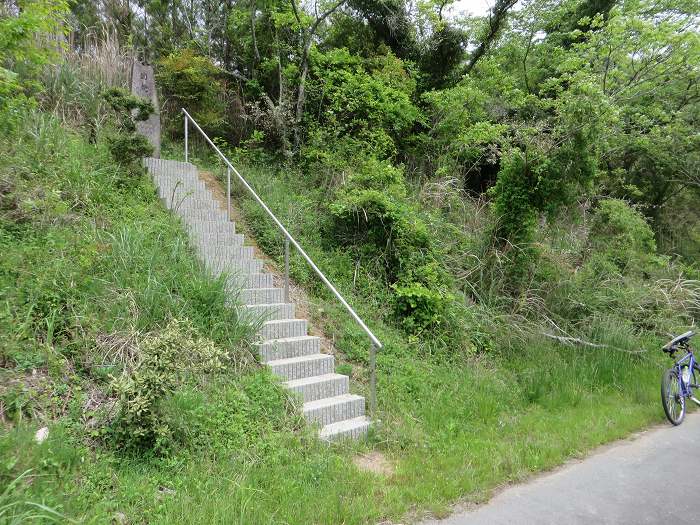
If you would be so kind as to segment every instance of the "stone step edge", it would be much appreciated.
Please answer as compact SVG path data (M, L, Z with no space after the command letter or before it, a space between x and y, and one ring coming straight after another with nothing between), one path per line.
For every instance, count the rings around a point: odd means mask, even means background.
M333 423L323 426L319 433L319 437L329 439L336 435L351 434L355 430L362 431L371 424L366 415L354 418ZM303 411L306 412L365 399L362 396L348 393L303 403ZM332 355L320 353L290 358L272 360L267 362L267 366L282 366L296 363L311 362L331 358ZM341 374L330 373L321 375L285 381L284 385L290 388L346 377ZM316 336L305 335L292 337L265 340L256 344L261 346L266 345L282 344L286 342L307 341L319 338ZM192 210L174 210L188 219L194 216L208 214L213 211L206 208L197 208ZM266 303L257 305L248 305L257 307L266 306L283 306L288 303ZM202 222L212 224L207 220L196 220L192 223L202 224ZM288 321L286 320L268 320L272 323ZM218 216L218 210L214 210L213 216ZM266 290L266 288L259 288L254 290ZM199 187L199 180L194 187Z
M348 393L312 401L305 402L303 405L303 411L306 412L335 405L353 401L364 400L364 397L356 394Z
M269 366L283 366L292 364L308 362L319 361L330 359L334 359L334 356L330 354L317 353L304 356L300 356L296 357L279 359L268 361L265 364Z
M320 336L306 335L304 336L296 336L284 338L270 339L259 341L255 343L256 345L275 344L281 344L290 342L294 342L308 340L320 339ZM283 321L290 321L288 320L280 320ZM296 318L292 320L297 320ZM325 355L330 355L329 353Z
M334 380L340 378L346 378L348 377L341 374L333 373L325 374L292 380L284 381L282 383L283 386L290 389L293 388L303 386L310 384L319 383L330 380Z
M334 436L340 435L358 429L363 430L368 429L371 425L371 420L366 416L361 416L354 418L340 421L323 426L319 432L319 437L323 440L328 440L333 439Z

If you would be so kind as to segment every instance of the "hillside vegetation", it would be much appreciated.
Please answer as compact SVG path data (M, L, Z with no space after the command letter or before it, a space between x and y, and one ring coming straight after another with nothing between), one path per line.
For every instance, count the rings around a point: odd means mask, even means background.
M44 522L127 523L372 523L443 514L456 500L481 501L498 485L519 480L662 419L657 387L665 362L657 350L670 335L692 328L700 311L700 177L698 4L691 0L562 0L498 1L484 18L453 13L451 3L353 0L307 5L294 1L168 1L118 2L15 0L0 9L0 523ZM380 338L377 423L366 441L326 446L303 424L298 405L257 362L250 347L256 331L226 305L225 282L207 277L177 220L163 208L139 161L151 148L133 129L155 108L125 92L131 60L138 55L155 64L164 128L164 158L183 159L181 106L209 133ZM291 275L304 292L312 322L334 344L341 372L352 376L353 390L367 394L369 341L303 261L293 253ZM277 264L283 261L283 242L277 230L243 188L235 186L233 198L243 229ZM221 164L191 130L190 160L223 178ZM379 473L359 469L353 459L373 453L387 463ZM48 428L45 442L34 436Z

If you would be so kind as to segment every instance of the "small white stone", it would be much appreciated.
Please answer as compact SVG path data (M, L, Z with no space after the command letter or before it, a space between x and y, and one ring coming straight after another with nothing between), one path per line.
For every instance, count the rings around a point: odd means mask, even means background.
M43 443L48 437L49 435L49 431L48 427L43 427L38 430L37 431L35 435L35 441L39 444Z

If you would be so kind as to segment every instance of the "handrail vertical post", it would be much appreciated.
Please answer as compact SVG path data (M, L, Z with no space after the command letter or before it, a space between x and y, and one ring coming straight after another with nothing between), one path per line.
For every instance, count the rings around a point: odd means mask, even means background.
M231 221L231 173L230 168L227 167L227 216L229 221Z
M284 292L284 296L285 302L289 302L289 264L290 246L289 239L285 236L285 269Z
M184 120L184 131L185 153L185 162L188 162L188 156L189 158L188 151L188 117L189 116L185 115Z
M372 342L370 349L370 411L373 417L377 416L376 415L376 349L377 351L376 345Z

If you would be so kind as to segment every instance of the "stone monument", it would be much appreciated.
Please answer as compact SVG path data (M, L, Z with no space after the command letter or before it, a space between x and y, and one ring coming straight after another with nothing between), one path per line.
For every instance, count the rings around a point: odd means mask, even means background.
M156 91L153 67L149 65L143 64L135 59L132 69L132 79L131 90L132 94L145 98L151 101L156 111L145 121L137 123L137 131L145 136L154 147L154 157L160 158L161 138L161 129L158 100Z

